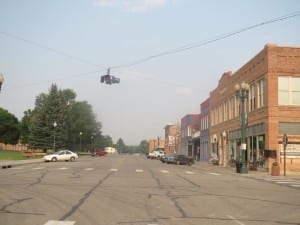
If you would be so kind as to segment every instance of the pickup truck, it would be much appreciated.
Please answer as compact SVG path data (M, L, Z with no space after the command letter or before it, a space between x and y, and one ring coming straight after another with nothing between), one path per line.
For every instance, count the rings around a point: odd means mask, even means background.
M161 156L165 155L165 153L163 149L154 149L153 151L148 154L147 158L150 159L160 159Z

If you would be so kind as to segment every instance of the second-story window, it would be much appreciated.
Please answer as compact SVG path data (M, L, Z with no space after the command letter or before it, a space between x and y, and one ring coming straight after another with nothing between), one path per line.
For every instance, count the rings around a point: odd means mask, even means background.
M249 95L249 111L251 111L255 110L256 99L255 92L255 84L251 84L250 86Z
M259 108L263 107L265 103L264 104L265 92L265 83L264 79L260 80L258 82L258 108Z
M300 105L300 77L289 77L281 76L279 77L278 78L278 104L281 105Z

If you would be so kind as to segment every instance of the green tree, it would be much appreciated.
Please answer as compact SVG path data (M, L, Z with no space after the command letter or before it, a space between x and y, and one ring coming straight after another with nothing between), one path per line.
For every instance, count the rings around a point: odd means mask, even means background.
M17 144L20 136L20 132L18 119L12 114L8 112L8 111L1 108L0 109L0 142L7 144Z
M121 138L119 138L116 144L116 148L119 154L126 153L128 152L126 148L126 146L124 142Z
M29 138L29 143L32 148L46 149L61 148L66 147L67 135L66 117L67 103L62 91L58 90L57 86L54 84L50 87L49 94L42 94L37 97L34 111L31 118L31 122L29 128L30 133Z
M24 131L23 135L24 143L27 139L31 148L48 149L52 149L67 148L75 151L84 150L88 150L96 147L98 143L101 143L101 123L96 120L96 117L92 110L92 106L85 101L79 102L75 101L76 93L70 89L61 90L54 84L52 84L48 94L43 93L36 97L35 106L34 110L25 112L22 121L22 131Z
M22 144L27 144L28 142L30 132L29 129L30 121L32 113L32 112L30 109L26 111L25 110L24 115L20 123L20 131L21 133L20 140Z
M148 152L149 148L149 144L147 140L142 140L140 143L139 148L139 152L146 154Z
M96 121L96 117L93 112L91 106L85 101L80 102L74 102L70 108L69 119L70 123L68 124L69 134L69 141L68 145L69 145L71 149L84 150L89 150L93 147L98 147L92 143L97 143L96 140L100 137L101 123Z

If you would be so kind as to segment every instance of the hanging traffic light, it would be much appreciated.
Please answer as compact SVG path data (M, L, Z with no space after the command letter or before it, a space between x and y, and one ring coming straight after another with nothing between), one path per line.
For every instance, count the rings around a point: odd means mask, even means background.
M102 75L100 81L101 83L105 83L110 85L113 84L120 83L120 78L115 77L110 75L110 69L109 67L106 75Z

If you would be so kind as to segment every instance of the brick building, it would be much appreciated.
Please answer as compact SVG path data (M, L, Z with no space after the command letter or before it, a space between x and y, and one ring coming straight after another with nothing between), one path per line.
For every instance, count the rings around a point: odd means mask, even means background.
M193 138L194 134L199 131L200 127L200 114L188 114L181 119L181 142L180 153L184 154L190 157L194 157L200 144L200 139L197 143Z
M160 138L161 137L157 137L157 139L150 139L148 143L149 145L149 152L152 152L154 149L159 148L164 148L165 146L165 140Z
M202 161L208 161L210 156L210 141L209 122L209 98L200 104L200 144L199 148L200 152L199 160Z
M270 169L272 162L276 160L280 163L282 169L283 157L283 150L282 139L284 134L287 134L289 142L286 150L287 164L287 170L295 170L300 168L300 47L283 47L269 44L253 58L235 73L229 72L224 73L219 81L217 88L210 92L210 123L211 153L217 154L221 164L227 165L232 160L239 160L241 155L240 148L241 130L240 119L241 105L240 100L235 93L235 84L241 84L243 81L249 84L249 92L246 104L247 117L246 140L247 147L246 156L248 162L257 161L264 167Z
M170 153L178 152L179 148L180 138L179 140L180 134L180 128L179 124L169 124L164 127L165 133L165 151L167 154Z

